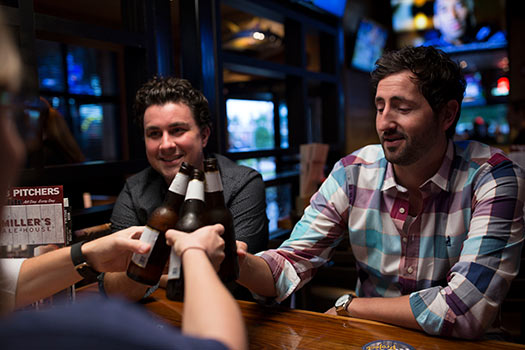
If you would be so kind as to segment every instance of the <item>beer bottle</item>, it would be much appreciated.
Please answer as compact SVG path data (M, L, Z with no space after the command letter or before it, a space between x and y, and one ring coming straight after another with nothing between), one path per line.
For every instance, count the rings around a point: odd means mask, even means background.
M192 166L183 161L179 171L172 182L168 190L163 203L152 212L149 217L145 228L140 238L141 241L151 244L150 252L143 254L134 253L127 270L127 276L132 279L138 282L149 285L155 285L159 280L167 261L170 251L170 246L166 245L165 233L168 229L173 228L178 220L181 206L184 200L187 187Z
M235 233L232 214L225 204L222 183L216 158L209 158L204 160L205 182L205 211L206 225L212 225L218 223L222 224L225 230L222 236L225 243L225 250L224 248L225 257L221 264L218 274L222 281L225 283L238 279L239 269L237 254Z
M190 233L205 225L204 216L205 205L204 200L204 173L200 170L195 168L192 172L188 186L185 199L181 210L180 217L175 226L174 229L181 231ZM171 250L166 293L167 298L171 300L182 301L184 289L183 278L183 272L181 266L181 258L176 254L173 248Z

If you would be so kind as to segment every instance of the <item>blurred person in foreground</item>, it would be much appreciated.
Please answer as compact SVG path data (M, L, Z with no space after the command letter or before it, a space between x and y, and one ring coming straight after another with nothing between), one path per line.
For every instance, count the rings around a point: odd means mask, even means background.
M423 331L428 334L473 339L492 332L491 327L513 279L518 273L524 237L523 209L525 196L524 172L500 150L475 141L452 142L466 85L459 66L444 53L432 47L408 48L383 54L371 76L375 92L376 128L381 144L365 146L337 162L327 179L312 197L309 206L288 239L277 249L241 257L239 282L260 296L282 301L310 280L318 268L330 260L336 246L344 239L348 239L357 264L358 278L356 288L357 297L343 295L327 313L379 321Z
M100 299L69 305L65 305L42 311L19 311L5 315L0 321L0 348L5 349L46 348L68 349L72 347L106 349L124 348L129 349L159 348L166 349L224 349L228 348L243 349L247 348L244 326L238 305L221 283L215 271L224 257L223 248L224 242L220 236L223 230L221 224L202 228L190 235L172 230L166 234L168 242L182 258L185 267L191 267L193 273L187 273L182 334L136 306L119 301ZM82 276L76 270L71 257L71 246L21 261L14 259L0 259L0 304L5 312L52 294L81 280ZM5 206L7 189L14 184L16 173L24 158L24 145L14 125L15 107L11 101L18 88L20 77L22 73L19 56L0 18L0 140L0 164L5 165L0 175L0 212ZM91 267L99 271L122 271L126 269L132 252L145 253L150 247L133 238L139 237L143 227L131 227L126 230L80 245L80 254ZM213 266L208 257L213 258Z

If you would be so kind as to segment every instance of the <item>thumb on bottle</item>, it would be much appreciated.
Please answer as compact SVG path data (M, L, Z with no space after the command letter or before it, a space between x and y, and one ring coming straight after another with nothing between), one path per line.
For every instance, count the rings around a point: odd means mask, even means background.
M151 245L147 243L134 239L128 239L130 240L126 240L125 247L126 249L131 251L135 253L142 254L146 253L151 249Z
M181 237L184 235L187 235L187 233L186 233L172 229L170 229L166 231L165 235L167 244L171 246Z
M222 235L223 234L225 230L223 225L221 224L217 224L213 225L212 229L217 233L220 235Z

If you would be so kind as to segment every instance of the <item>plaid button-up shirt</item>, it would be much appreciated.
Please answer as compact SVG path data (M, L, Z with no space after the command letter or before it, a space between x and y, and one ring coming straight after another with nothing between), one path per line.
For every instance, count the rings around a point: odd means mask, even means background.
M367 146L340 160L317 192L311 199L310 205L288 239L278 249L260 253L271 268L278 292L277 301L281 301L310 280L317 268L327 262L340 241L348 236L358 267L357 294L362 297L393 297L410 294L410 305L416 320L427 333L469 338L481 336L492 322L513 278L517 274L524 237L523 206L525 196L524 173L499 150L477 142L449 142L445 157L437 173L420 186L423 202L421 212L415 217L409 216L409 198L407 189L396 183L392 164L387 161L380 145Z

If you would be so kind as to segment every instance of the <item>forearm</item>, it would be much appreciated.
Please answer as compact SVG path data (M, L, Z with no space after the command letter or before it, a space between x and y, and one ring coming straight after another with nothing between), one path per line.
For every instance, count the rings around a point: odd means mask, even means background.
M117 295L125 297L127 299L134 301L138 301L143 297L150 286L145 285L135 281L131 279L127 276L126 272L110 272L104 274L104 290L107 295Z
M222 342L232 349L246 349L247 346L243 319L238 305L219 279L208 259L205 252L199 249L189 249L183 255L183 264L185 283L185 293L182 332L197 336L216 339Z
M275 287L275 283L269 266L263 258L251 254L247 254L240 268L239 278L237 282L250 290L255 294L266 297L274 297L277 295Z
M422 330L415 318L412 312L409 301L409 295L391 298L384 297L368 298L354 298L347 309L349 315L353 317L383 322L413 329Z
M70 255L70 248L66 247L35 257L26 260L22 264L17 284L15 306L17 308L24 306L43 298L48 297L68 287L81 280L82 278L77 272L74 267Z

